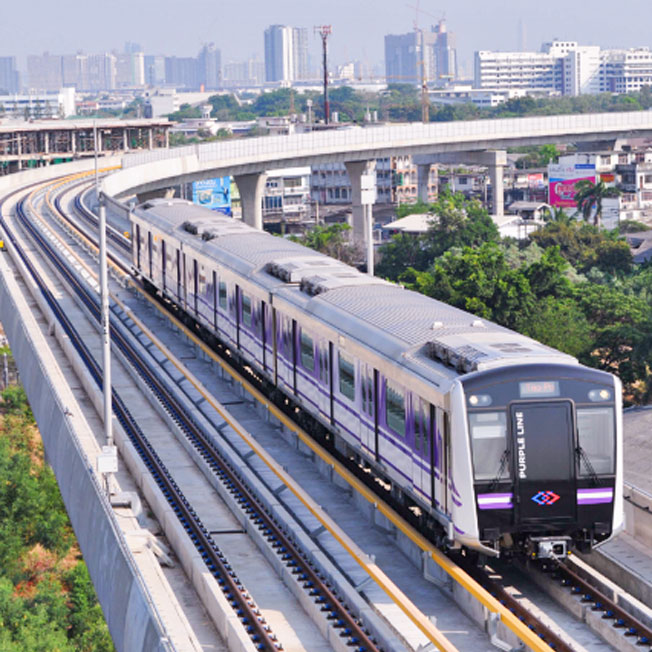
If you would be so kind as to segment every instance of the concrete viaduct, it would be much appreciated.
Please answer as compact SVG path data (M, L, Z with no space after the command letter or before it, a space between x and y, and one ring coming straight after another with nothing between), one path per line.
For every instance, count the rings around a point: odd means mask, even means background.
M424 124L419 123L390 126L349 127L337 130L213 143L128 155L123 158L123 170L106 178L103 188L105 194L117 198L154 191L184 182L232 174L240 191L244 221L262 229L261 199L267 170L331 162L344 162L351 180L353 205L353 235L358 242L368 241L372 225L370 205L374 202L374 168L376 159L400 153L412 155L418 166L419 197L427 201L427 183L430 166L436 163L462 163L488 165L494 198L492 213L503 215L502 169L506 162L505 147L559 142L596 143L602 148L613 146L615 140L652 135L652 112L637 112L555 116Z

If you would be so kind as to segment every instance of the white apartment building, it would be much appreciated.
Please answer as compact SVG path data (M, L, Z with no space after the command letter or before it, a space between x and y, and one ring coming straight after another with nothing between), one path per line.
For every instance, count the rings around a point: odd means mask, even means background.
M496 91L523 89L530 91L542 91L570 96L603 92L624 93L638 91L645 85L652 85L652 53L646 48L623 50L601 50L599 46L581 46L575 41L554 41L543 44L541 52L507 52L479 51L475 53L475 65L474 88Z
M477 51L475 55L475 88L498 90L524 89L551 92L560 90L562 72L559 60L547 52L507 52Z
M652 52L646 47L627 50L611 50L604 53L603 65L605 73L604 91L619 93L639 92L643 86L652 86Z

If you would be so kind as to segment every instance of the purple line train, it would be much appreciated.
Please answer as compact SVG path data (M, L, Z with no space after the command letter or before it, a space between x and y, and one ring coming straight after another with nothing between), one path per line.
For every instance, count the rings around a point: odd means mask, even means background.
M510 330L398 286L364 274L332 258L181 200L152 200L132 210L133 267L143 282L220 340L238 358L333 432L336 447L387 481L403 503L438 524L448 547L465 547L487 555L525 553L532 557L563 557L574 546L585 551L616 534L623 526L621 384L615 376L579 365L575 359Z

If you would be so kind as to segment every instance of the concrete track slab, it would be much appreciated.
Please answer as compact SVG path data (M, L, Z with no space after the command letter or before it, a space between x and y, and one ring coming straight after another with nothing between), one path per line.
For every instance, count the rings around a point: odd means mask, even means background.
M652 409L627 410L623 415L624 431L624 473L626 482L649 493L652 493L652 446L651 442L652 424Z

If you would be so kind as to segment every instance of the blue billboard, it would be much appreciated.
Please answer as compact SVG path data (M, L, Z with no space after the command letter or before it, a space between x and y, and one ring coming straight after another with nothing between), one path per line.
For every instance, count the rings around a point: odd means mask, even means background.
M231 194L231 180L230 176L226 176L206 180L196 181L192 183L192 198L194 203L230 216L232 215Z

